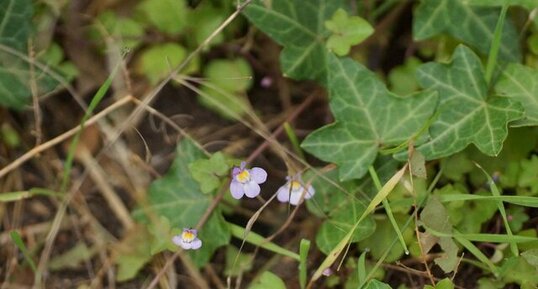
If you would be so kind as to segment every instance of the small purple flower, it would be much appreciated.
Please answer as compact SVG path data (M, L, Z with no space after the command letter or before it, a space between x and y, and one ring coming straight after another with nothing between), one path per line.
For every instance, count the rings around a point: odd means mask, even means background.
M310 185L306 186L304 185L300 175L299 174L292 178L287 176L287 183L279 188L277 192L277 199L281 202L288 202L293 205L298 205L300 201L303 194L304 194L304 199L310 199L315 193L314 188Z
M190 249L195 250L199 249L202 245L202 241L197 237L197 231L196 229L192 229L184 228L181 234L179 235L174 236L172 240L174 244L181 247L186 250Z
M332 269L329 267L325 268L322 272L322 275L327 276L327 277L332 275L334 273Z
M256 166L251 169L246 169L245 166L246 162L242 162L240 167L234 167L232 171L232 180L230 184L230 190L233 198L237 199L241 199L245 195L250 198L253 198L259 195L261 190L259 185L265 182L267 178L267 174L265 170Z

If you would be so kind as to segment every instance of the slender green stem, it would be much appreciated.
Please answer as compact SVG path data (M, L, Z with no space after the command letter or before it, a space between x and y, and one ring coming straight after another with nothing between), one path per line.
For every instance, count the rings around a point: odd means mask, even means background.
M231 230L232 236L247 242L278 254L292 258L300 262L300 257L297 253L290 251L271 242L268 242L265 237L262 236L251 231L248 231L244 228L233 223L229 223Z
M29 251L26 247L20 235L17 231L10 231L10 236L15 245L17 246L23 255L23 256L30 266L34 273L36 272L36 266L33 260L30 255Z
M288 122L284 122L284 128L289 139L292 144L292 146L294 150L300 158L304 160L305 159L304 154L300 146L300 144L297 135L296 135L294 130Z
M485 79L487 84L489 85L491 81L496 64L498 54L500 46L502 32L504 25L504 23L509 5L505 4L502 8L497 24L495 29L494 36L490 49L487 62Z

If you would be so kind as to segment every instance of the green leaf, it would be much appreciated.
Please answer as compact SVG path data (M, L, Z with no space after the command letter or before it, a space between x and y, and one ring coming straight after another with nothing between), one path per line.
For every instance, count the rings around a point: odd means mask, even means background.
M387 284L375 279L371 279L364 288L365 289L391 289L390 285Z
M451 234L452 230L452 224L450 221L449 216L445 208L435 195L429 198L427 203L420 215L420 221L427 227L439 232L447 234ZM440 237L438 243L444 252L440 257L434 259L434 262L441 267L445 273L454 271L458 263L459 258L457 254L459 249L451 237Z
M521 253L521 255L527 262L528 263L533 266L538 270L538 249L532 249Z
M215 190L220 186L221 182L221 177L225 176L230 168L227 161L225 156L220 152L216 152L218 153L213 154L209 160L204 159L200 159L194 162L189 165L189 169L191 173L193 178L199 183L201 191L204 193L209 193Z
M234 60L219 59L211 61L207 66L204 72L206 79L202 88L199 97L200 102L207 107L215 111L225 118L234 119L240 118L250 109L250 105L246 96L246 91L252 86L252 78L253 72L248 62L243 59L239 58Z
M525 118L514 123L513 126L534 126L538 125L538 70L515 63L511 63L503 71L499 81L495 84L495 89L499 94L518 101L523 104L525 111Z
M399 95L404 95L409 94L415 92L419 89L419 85L415 76L417 68L423 63L417 58L413 57L408 57L405 61L403 65L391 69L387 78L391 91Z
M64 269L69 268L73 269L78 267L82 262L90 259L97 251L93 249L88 248L82 241L72 248L62 254L51 259L47 267L52 271L58 271Z
M505 269L503 276L503 280L509 283L513 282L522 285L526 283L534 284L535 286L538 285L538 274L536 274L536 268L527 262L527 260L522 256L517 257L513 257L505 261L503 265L503 269ZM526 287L531 289L532 287Z
M173 35L180 34L186 26L187 22L187 13L188 9L183 0L146 0L139 3L136 8L141 15L140 20L145 21L154 26L161 31Z
M224 272L225 276L229 276L234 277L239 276L248 271L252 268L254 258L253 254L240 253L238 249L235 246L231 245L227 246L226 253L226 262Z
M354 226L356 221L365 211L366 207L360 202L353 200L349 200L340 207L335 208L328 218L321 226L316 236L316 243L318 247L323 253L328 254ZM354 231L352 236L349 242L351 243L360 241L371 235L376 230L376 225L371 216L368 216L360 223Z
M138 59L136 68L137 72L147 77L151 84L155 84L170 74L176 66L177 67L187 56L187 52L185 48L178 44L174 43L165 43L152 46L142 51Z
M527 193L530 195L534 195L538 194L538 156L533 155L531 159L521 160L521 173L518 179L518 186L528 188L529 192Z
M500 152L503 142L507 135L507 123L522 117L522 106L516 101L506 98L487 95L487 86L483 76L483 69L479 58L467 47L460 45L454 52L451 64L428 63L420 67L418 71L418 81L425 88L430 88L438 91L440 99L438 107L439 116L430 127L430 140L417 148L429 160L448 156L462 150L471 143L477 146L479 150L488 155L495 156Z
M144 226L136 226L128 232L120 242L116 244L114 248L115 260L118 267L116 276L116 280L120 282L127 281L133 278L137 275L138 271L142 269L145 264L151 260L150 247L150 242L149 244L150 237L149 233Z
M196 46L200 45L204 41L212 34L225 19L225 12L221 10L217 9L211 5L211 2L203 1L200 5L193 10L187 15L189 20L189 29L192 29ZM214 37L210 43L209 46L215 45L221 43L225 39L223 33L220 33Z
M141 24L132 19L124 17L120 17L113 11L108 10L101 13L97 18L97 19L112 36L116 40L121 43L121 46L126 48L133 49L137 47L142 41L144 34L144 29Z
M211 196L203 193L197 181L193 178L189 169L189 165L197 160L206 158L203 152L196 146L192 140L186 138L179 143L177 150L177 154L173 164L165 176L153 182L149 189L149 205L147 209L158 215L166 217L170 222L172 228L182 228L195 227L209 206L212 201ZM201 249L190 252L194 263L199 267L207 263L215 250L221 246L228 244L230 237L230 230L227 224L222 217L220 210L216 209L206 223L198 232L198 236L203 242ZM141 213L139 210L135 215Z
M330 33L323 24L327 20L332 17L337 8L343 7L344 0L275 0L269 1L255 0L244 10L244 14L252 23L278 43L284 46L280 56L280 62L284 75L299 80L309 79L325 83L327 75L327 59L328 51L325 46L324 40Z
M518 206L511 206L507 209L508 213L508 222L512 231L516 232L520 231L523 227L524 223L529 220L529 216L525 213L525 208Z
M312 133L303 141L302 146L306 151L327 162L333 162L339 165L339 176L342 181L361 177L366 173L368 168L375 160L380 147L398 145L407 140L423 126L427 119L432 114L436 101L435 91L428 91L404 98L400 98L389 92L381 81L370 71L358 63L350 59L342 59L332 56L329 62L330 72L328 86L330 97L330 106L336 122L317 130Z
M446 278L437 283L435 286L428 285L424 286L424 289L454 289L454 285L450 279Z
M369 250L372 256L376 260L381 259L389 246L391 246L393 241L398 238L398 237L389 219L384 216L376 216L375 223L376 223L375 232L365 239L359 242L359 247L362 251ZM391 247L391 249L387 256L384 258L384 262L390 263L399 259L404 253L404 247L397 245ZM408 215L398 214L394 216L397 221L399 227L402 229L403 225L407 219ZM410 227L402 232L405 240L407 240L413 237L414 233L411 227Z
M307 183L311 181L311 185L315 188L316 192L310 201L306 203L307 209L312 213L319 217L324 217L332 211L348 201L348 197L346 193L352 193L357 190L358 184L355 180L344 182L338 182L338 174L337 170L332 170L325 173L321 176L316 176L312 170L309 170L303 174L303 180Z
M268 271L266 271L262 273L262 274L259 278L249 285L248 289L265 289L269 288L274 289L286 289L285 283L283 282L281 278L280 278L274 274Z
M331 19L325 22L325 27L332 32L332 33L327 42L327 48L331 51L340 56L343 56L348 54L351 47L361 42L371 35L374 31L373 27L368 22L362 18L357 16L353 16L349 17L346 11L340 8L336 11Z
M33 80L38 88L37 95L43 94L53 89L57 86L57 82L49 77L43 69L34 64L33 74L28 63L24 61L21 57L2 49L0 52L0 105L16 109L23 109L31 98L32 93L30 89ZM5 0L0 2L0 44L20 54L27 55L27 42L30 37L32 26L33 6L31 0ZM49 71L50 67L43 68Z
M487 8L471 7L465 4L460 0L423 0L414 12L413 33L415 40L423 40L442 33L447 33L453 37L461 40L465 43L476 48L485 55L489 53L494 33L500 10L495 8ZM518 62L521 57L518 34L514 26L510 21L506 21L504 27L501 38L501 44L499 52L499 57L501 60Z
M204 74L207 80L219 88L229 92L244 92L250 88L252 84L252 78L253 72L248 62L242 58L238 58L233 60L221 59L211 61L205 68Z

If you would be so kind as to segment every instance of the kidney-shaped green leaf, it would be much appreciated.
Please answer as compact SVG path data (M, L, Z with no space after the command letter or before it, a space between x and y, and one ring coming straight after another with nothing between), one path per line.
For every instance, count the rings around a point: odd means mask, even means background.
M157 214L165 217L169 220L172 227L181 228L195 227L211 203L212 197L202 192L199 183L193 178L189 169L189 165L197 160L206 158L203 152L189 139L184 139L178 146L175 160L168 172L164 177L152 183L149 190L149 197L150 205L148 209ZM199 231L199 237L203 243L201 249L193 252L193 260L196 265L200 267L207 263L215 250L219 247L228 243L231 236L230 231L219 210L215 210L204 226Z
M434 159L448 156L461 150L471 143L475 144L479 150L490 156L497 155L502 148L502 144L507 135L507 123L522 117L523 109L519 102L504 97L488 96L488 90L480 60L469 48L461 45L456 48L451 64L428 63L421 66L417 72L419 83L425 88L431 88L439 91L438 117L430 128L430 140L417 148L429 159Z
M405 98L400 98L388 91L384 84L370 71L358 63L348 58L340 59L331 55L329 62L330 73L328 83L331 110L335 118L336 122L315 131L308 136L302 144L303 148L322 160L339 164L339 176L342 181L361 177L367 172L368 166L374 162L380 147L398 145L409 138L422 127L434 110L437 99L435 92L427 91Z
M278 43L284 46L280 59L282 70L285 75L298 80L309 79L315 80L325 83L327 67L327 50L323 40L331 34L324 25L325 21L331 18L336 10L343 6L344 0L275 0L269 1L255 0L244 11L245 16L255 25Z

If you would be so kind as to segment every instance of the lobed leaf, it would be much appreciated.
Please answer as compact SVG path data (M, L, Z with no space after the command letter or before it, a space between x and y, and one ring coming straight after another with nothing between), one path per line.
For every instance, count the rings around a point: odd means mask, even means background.
M404 98L400 98L388 91L384 84L370 71L360 64L350 59L331 56L329 62L330 73L328 83L331 110L337 121L313 132L303 141L302 146L306 151L327 162L333 162L339 165L339 176L341 181L353 179L362 177L374 161L380 149L385 146L397 145L411 138L423 125L433 112L437 98L434 91L426 91Z
M332 17L337 9L344 6L344 0L275 0L269 1L255 0L242 12L252 23L278 43L284 46L280 56L280 62L284 75L299 80L311 79L325 84L327 75L327 59L328 51L325 46L324 39L330 35L330 31L324 26L324 22Z
M493 156L498 154L507 135L507 124L511 121L519 119L523 116L523 109L520 103L512 99L488 95L488 89L483 74L483 69L479 58L467 47L460 45L456 49L453 55L453 59L450 64L428 63L420 67L418 71L418 80L422 87L436 90L439 94L438 117L430 127L430 138L428 142L418 147L417 150L424 154L428 160L435 159L448 156L462 150L471 143L475 144L479 150L488 155Z
M423 0L414 12L413 35L416 40L423 40L442 33L446 33L476 48L484 54L488 54L490 50L490 46L493 40L494 33L500 10L495 8L472 7L466 4L461 0ZM514 26L510 21L506 21L504 26L499 53L500 60L518 62L521 57L518 34Z
M524 119L518 121L513 124L513 126L534 126L538 125L538 70L515 63L511 63L503 71L499 81L495 84L495 89L499 94L518 101L522 103L525 109L525 115Z

